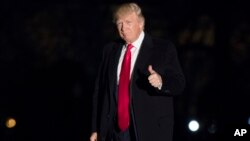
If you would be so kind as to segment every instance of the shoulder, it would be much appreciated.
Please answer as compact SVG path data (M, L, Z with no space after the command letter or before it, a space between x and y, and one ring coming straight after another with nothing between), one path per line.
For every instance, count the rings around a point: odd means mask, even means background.
M173 42L168 39L159 38L155 37L152 37L152 41L154 46L158 48L160 48L164 50L167 50L165 49L170 50L175 50L175 46Z
M156 37L151 35L147 33L145 33L145 39L147 43L153 44L153 46L162 47L168 47L172 48L174 47L174 43L168 39Z
M156 37L152 37L152 40L155 45L171 45L172 47L173 43L168 39Z
M108 55L114 51L120 48L124 44L122 40L120 39L116 39L118 40L115 40L104 45L104 47L102 49L103 55Z

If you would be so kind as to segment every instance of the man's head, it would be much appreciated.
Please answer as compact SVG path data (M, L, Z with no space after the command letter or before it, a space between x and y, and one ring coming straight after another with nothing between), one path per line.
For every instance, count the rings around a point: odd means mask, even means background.
M127 4L122 4L122 5L118 7L114 14L113 19L113 20L117 27L120 37L127 43L131 43L135 41L139 36L142 31L143 31L144 27L145 20L143 15L142 14L141 9L137 4L133 3L125 3Z

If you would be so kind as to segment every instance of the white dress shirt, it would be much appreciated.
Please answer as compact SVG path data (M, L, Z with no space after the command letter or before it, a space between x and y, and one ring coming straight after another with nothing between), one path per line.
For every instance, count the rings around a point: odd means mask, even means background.
M139 52L141 45L145 35L146 34L142 31L139 36L139 37L136 41L132 43L133 47L131 50L131 61L130 74L130 78L133 71L134 66ZM123 45L122 51L120 56L119 61L117 72L117 85L119 82L120 74L122 62L127 48L126 49L127 44L125 45Z

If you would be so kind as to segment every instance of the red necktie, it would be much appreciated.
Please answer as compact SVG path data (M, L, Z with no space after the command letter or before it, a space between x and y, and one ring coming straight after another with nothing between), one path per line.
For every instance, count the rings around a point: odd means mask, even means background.
M118 127L119 127L121 131L125 131L128 128L130 120L129 107L129 91L130 73L131 55L131 49L133 46L132 44L128 44L124 58L122 64L120 75L118 90Z

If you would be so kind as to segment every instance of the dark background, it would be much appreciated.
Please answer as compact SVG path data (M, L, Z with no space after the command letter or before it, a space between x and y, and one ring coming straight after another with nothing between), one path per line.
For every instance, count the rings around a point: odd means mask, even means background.
M70 1L40 0L1 0L0 5L0 128L0 141L42 141L47 140L60 141L83 141L89 140L91 115L91 97L98 66L100 62L102 47L110 41L118 37L116 33L115 27L112 23L112 10L118 4L127 1L123 0L95 0L91 1L75 0ZM154 0L136 0L141 6L146 20L145 31L155 36L168 39L175 43L187 81L187 86L183 94L176 97L175 135L174 141L215 141L227 138L238 140L244 138L232 136L236 129L244 128L249 129L248 119L250 118L249 102L250 78L249 56L250 42L249 7L246 1L238 0L227 1L211 0L170 0L166 1ZM200 121L200 130L195 133L189 132L187 124L192 117ZM17 123L16 127L9 129L4 125L9 116L15 118Z

